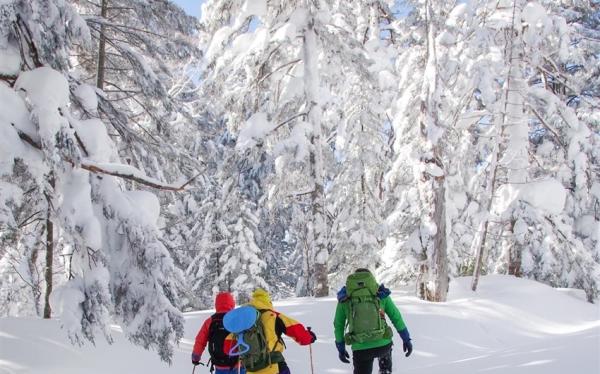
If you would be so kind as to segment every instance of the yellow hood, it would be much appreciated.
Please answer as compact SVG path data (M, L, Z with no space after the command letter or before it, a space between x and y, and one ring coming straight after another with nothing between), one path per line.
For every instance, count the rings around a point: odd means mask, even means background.
M251 297L250 304L251 305L258 309L273 309L271 298L268 292L261 288L257 288L253 293Z

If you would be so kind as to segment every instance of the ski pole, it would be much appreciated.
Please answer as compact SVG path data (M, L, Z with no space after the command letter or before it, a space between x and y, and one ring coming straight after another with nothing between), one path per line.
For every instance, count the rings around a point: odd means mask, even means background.
M309 344L310 361L311 367L311 374L314 374L313 356L312 349L312 344L313 343ZM307 330L310 331L311 331L311 327L308 327Z
M311 369L311 373L314 374L313 358L312 353L312 342L309 346L310 358Z

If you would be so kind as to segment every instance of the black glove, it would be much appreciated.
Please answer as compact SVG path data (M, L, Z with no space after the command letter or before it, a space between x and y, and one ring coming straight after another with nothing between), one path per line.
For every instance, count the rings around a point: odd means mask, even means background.
M341 361L345 363L350 363L349 358L350 357L345 347L345 346L344 342L335 342L337 350L338 350L340 362Z
M311 340L311 344L314 343L317 339L316 335L315 334L311 329L311 327L308 327L307 329L312 338Z
M201 363L198 361L192 361L192 364L195 366L197 366Z
M403 351L406 353L405 356L408 357L411 355L413 348L412 344L410 340L403 342Z

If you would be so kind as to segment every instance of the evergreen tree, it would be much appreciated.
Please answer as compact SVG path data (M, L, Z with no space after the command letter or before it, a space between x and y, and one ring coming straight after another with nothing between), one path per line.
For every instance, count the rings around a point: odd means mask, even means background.
M160 242L157 224L160 207L154 194L124 188L123 180L155 188L175 191L181 189L149 177L139 170L121 162L115 144L108 134L105 123L93 115L99 112L96 93L69 71L69 52L73 44L89 45L89 30L72 6L60 1L2 3L2 25L9 25L2 35L2 44L9 50L21 50L13 72L3 77L2 90L1 127L8 140L3 156L2 183L11 187L12 193L6 200L10 209L5 222L16 230L12 237L17 239L4 244L14 245L12 259L2 258L3 280L14 281L16 275L34 290L32 309L40 313L40 288L44 288L43 316L49 318L56 308L64 326L74 342L93 341L99 331L110 341L110 324L114 322L121 324L128 338L139 345L157 350L163 360L170 361L173 352L172 345L183 335L183 320L178 308L173 282L176 271L168 253ZM41 262L40 243L44 244L45 254L43 283L32 275ZM16 219L27 213L30 200L37 211L20 221ZM55 263L60 262L65 275L55 274ZM36 231L34 222L44 222L43 226Z

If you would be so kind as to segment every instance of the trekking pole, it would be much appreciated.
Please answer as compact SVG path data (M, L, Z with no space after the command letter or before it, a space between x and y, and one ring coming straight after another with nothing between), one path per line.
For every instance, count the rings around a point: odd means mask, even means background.
M314 374L313 356L312 353L312 342L309 346L310 358L311 370L311 374Z
M309 344L310 361L311 369L311 374L314 374L313 356L312 348L312 344L313 343ZM311 331L311 327L306 328L310 331Z

